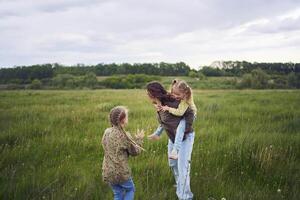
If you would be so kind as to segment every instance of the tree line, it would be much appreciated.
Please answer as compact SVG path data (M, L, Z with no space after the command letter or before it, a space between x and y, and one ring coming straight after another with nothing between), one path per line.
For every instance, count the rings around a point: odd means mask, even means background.
M191 69L188 65L183 62L173 63L166 63L163 62L159 63L151 63L131 64L127 63L119 64L111 63L113 64L101 64L85 66L86 65L79 64L75 66L66 66L55 63L56 64L47 64L27 66L19 66L12 68L0 68L0 83L18 83L25 84L30 82L35 79L39 79L52 78L60 74L69 74L75 76L83 76L89 73L93 73L97 76L109 76L113 75L136 74L158 75L161 76L187 76Z
M91 65L78 64L74 66L67 66L56 63L52 64L44 64L28 66L18 66L11 68L0 68L0 84L10 84L10 87L20 89L27 87L31 89L37 89L43 86L55 88L120 88L141 88L145 82L152 80L158 80L160 76L189 76L203 81L206 77L238 77L241 81L235 86L238 88L299 88L300 63L252 63L244 61L225 61L222 68L207 66L202 66L199 70L191 69L185 62L171 63L162 62L158 63L139 63L131 64L127 63L117 64L116 63ZM98 81L98 76L113 76L102 81Z
M244 61L225 61L222 68L215 68L207 66L202 67L199 71L203 73L204 75L209 76L238 76L238 77L243 75L249 73L255 69L261 69L268 74L273 75L286 75L292 72L296 73L300 73L300 63L260 63L256 62L252 63Z

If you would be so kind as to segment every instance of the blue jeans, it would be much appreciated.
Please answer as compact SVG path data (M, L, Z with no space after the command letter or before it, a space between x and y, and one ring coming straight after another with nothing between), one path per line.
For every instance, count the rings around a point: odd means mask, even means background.
M179 123L177 128L176 131L175 139L174 144L174 148L178 151L180 150L182 141L183 139L186 126L186 121L184 117ZM159 136L161 135L163 131L163 128L160 124L154 133L155 135Z
M180 149L182 140L184 135L186 124L185 118L181 119L178 125L176 130L174 146L177 151L181 150ZM163 128L160 124L154 132L155 135L160 136L162 133L164 129Z
M176 132L174 144L174 146L178 153L179 149L180 150L182 142L184 135L184 134L186 127L186 121L184 117L179 123L178 128L177 126Z
M135 187L133 182L132 178L131 178L126 181L120 184L112 184L111 187L113 191L114 195L114 200L133 200L134 198Z
M178 153L178 160L169 159L169 166L170 166L176 181L177 186L176 193L179 199L181 200L192 199L193 197L193 193L191 192L190 185L190 167L191 157L193 146L195 133L193 132L189 133L184 141L182 141L181 147ZM170 139L169 138L168 147L168 154L170 154L174 146L174 145Z

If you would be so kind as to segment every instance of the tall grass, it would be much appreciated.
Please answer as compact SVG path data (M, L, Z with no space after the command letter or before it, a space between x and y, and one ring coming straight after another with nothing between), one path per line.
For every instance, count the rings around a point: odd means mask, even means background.
M143 90L99 90L95 91L4 91L0 93L0 199L112 199L112 193L108 185L102 182L101 169L103 154L101 143L101 138L105 128L109 127L107 116L110 109L117 105L125 105L130 109L128 130L133 133L138 128L144 128L147 134L151 134L157 126L156 114ZM300 91L286 90L260 91L256 90L234 91L220 91L195 91L195 99L199 112L194 126L196 134L192 158L191 187L196 199L298 199L300 195ZM144 147L148 150L139 156L131 159L130 163L136 188L136 199L148 200L167 199L176 199L175 189L172 185L174 181L167 163L167 138L165 133L160 142L145 141Z

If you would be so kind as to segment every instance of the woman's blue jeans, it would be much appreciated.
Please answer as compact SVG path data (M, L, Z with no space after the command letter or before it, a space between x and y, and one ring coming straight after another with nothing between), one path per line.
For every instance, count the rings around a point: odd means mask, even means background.
M169 166L170 166L173 173L176 181L177 187L176 193L179 199L192 199L193 197L193 193L191 192L190 185L190 169L191 157L193 146L195 133L194 135L194 132L190 133L189 133L184 141L182 141L181 147L178 153L178 160L175 160L169 159ZM168 154L169 156L174 146L173 142L169 139L168 146Z

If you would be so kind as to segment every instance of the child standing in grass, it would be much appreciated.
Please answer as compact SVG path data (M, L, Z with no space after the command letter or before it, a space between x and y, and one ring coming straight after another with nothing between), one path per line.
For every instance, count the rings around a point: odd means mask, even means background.
M194 117L196 117L197 109L193 99L192 89L191 88L185 81L181 80L176 80L176 79L172 82L171 89L171 94L175 99L180 100L180 102L178 106L178 108L173 108L166 105L162 106L160 105L156 106L163 111L168 111L169 113L173 115L182 117L185 113L188 108L189 108L193 111L194 115ZM174 159L178 159L178 153L180 149L182 141L184 136L184 132L186 124L185 119L181 120L177 128L173 148L169 156L169 158ZM158 128L154 135L159 136L162 134L162 128ZM155 136L151 135L150 138Z
M117 106L112 109L109 116L109 119L112 127L106 129L103 136L102 140L102 144L104 151L104 156L102 168L102 176L104 181L110 185L113 191L114 195L114 200L134 200L134 195L135 189L131 174L130 168L128 164L128 159L129 155L134 156L138 155L142 150L144 150L141 146L143 142L144 135L144 131L138 131L134 138L127 132L125 132L124 128L128 122L128 108L121 106Z

